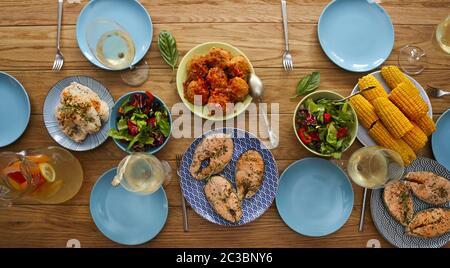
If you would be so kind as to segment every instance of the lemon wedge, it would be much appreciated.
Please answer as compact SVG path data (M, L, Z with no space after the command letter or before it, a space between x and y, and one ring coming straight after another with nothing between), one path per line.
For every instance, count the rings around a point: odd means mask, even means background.
M56 178L56 173L54 169L50 164L46 163L41 163L38 165L41 174L45 179L47 182L54 182Z

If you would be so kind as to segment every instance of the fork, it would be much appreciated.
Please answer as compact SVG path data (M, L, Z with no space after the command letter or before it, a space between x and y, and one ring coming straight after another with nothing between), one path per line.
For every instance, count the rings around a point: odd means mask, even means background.
M177 174L180 180L180 185L181 197L182 205L183 223L183 227L185 232L188 232L188 219L187 212L186 201L183 194L181 186L181 176L179 172L181 165L181 163L183 156L184 155L178 154L176 156Z
M283 25L284 30L285 46L285 51L283 55L283 66L286 71L292 71L294 67L293 66L293 61L292 56L289 51L288 31L288 23L286 7L286 2L285 0L281 0L282 9Z
M63 66L64 62L64 58L62 53L60 49L60 38L61 28L62 18L63 4L63 0L58 0L58 10L57 29L57 50L53 66L53 71L60 71Z
M450 92L445 91L434 86L430 85L428 85L429 92L433 97L437 97L439 98L445 96L450 95Z

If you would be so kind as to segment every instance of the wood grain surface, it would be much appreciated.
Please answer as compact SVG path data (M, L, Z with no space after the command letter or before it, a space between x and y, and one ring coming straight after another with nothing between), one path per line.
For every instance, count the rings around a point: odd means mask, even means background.
M171 71L160 58L155 39L158 32L164 29L172 31L176 37L181 56L197 44L209 41L221 41L231 43L239 48L249 57L265 84L267 102L279 104L280 146L273 150L280 173L292 162L311 155L298 143L292 128L292 114L299 100L290 98L293 94L299 78L313 71L321 71L321 89L332 89L344 95L350 93L361 74L347 72L334 65L321 50L317 37L317 21L328 0L288 0L290 42L296 70L287 74L282 68L281 61L284 46L280 3L276 0L192 0L140 0L151 14L154 25L154 39L146 59L150 66L150 79L140 88L152 91L159 96L170 106L180 102L175 84L169 83ZM68 76L85 75L97 79L109 89L115 99L134 88L125 85L117 74L100 70L87 61L78 48L75 33L77 16L88 0L83 0L79 3L65 3L62 36L62 49L65 56L64 70L56 73L51 71L55 53L56 21L56 0L1 0L0 5L0 70L5 71L16 77L25 87L30 97L32 112L31 121L24 135L16 142L0 151L17 151L54 145L43 123L42 106L48 90L58 81ZM156 238L141 247L365 247L368 239L379 239L382 247L391 247L380 235L373 224L369 208L366 213L364 232L357 232L362 202L362 189L354 184L355 204L350 219L340 230L326 237L312 238L298 235L283 223L274 204L262 217L247 225L236 228L225 228L206 221L188 208L190 232L183 232L180 193L178 181L175 177L166 188L169 201L169 217L164 229ZM93 151L74 153L82 164L85 174L84 183L79 193L71 200L61 205L42 205L29 200L22 200L10 208L0 208L0 247L65 247L67 240L74 238L80 240L82 247L120 247L100 233L92 221L89 211L89 197L93 184L103 172L117 165L125 154L110 140ZM418 44L428 52L428 68L415 78L424 86L429 83L450 87L450 58L435 48L432 42L435 26L450 13L450 0L401 0L397 1L383 1L382 5L390 15L395 27L395 46L387 62L396 65L399 49L406 44ZM160 158L166 160L175 168L175 154L183 153L193 139L171 139L167 146L156 155ZM435 120L450 107L450 99L431 98ZM345 160L362 145L357 141L344 155ZM431 147L427 146L420 154L432 158Z

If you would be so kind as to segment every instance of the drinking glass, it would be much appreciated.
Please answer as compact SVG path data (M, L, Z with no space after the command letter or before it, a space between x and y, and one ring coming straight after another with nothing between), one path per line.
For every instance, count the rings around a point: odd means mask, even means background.
M99 62L111 70L116 71L121 71L121 79L127 84L133 86L138 86L143 84L148 78L148 66L145 61L139 66L133 66L136 54L136 47L132 37L120 24L112 20L106 19L97 19L90 23L86 31L86 39L91 52Z

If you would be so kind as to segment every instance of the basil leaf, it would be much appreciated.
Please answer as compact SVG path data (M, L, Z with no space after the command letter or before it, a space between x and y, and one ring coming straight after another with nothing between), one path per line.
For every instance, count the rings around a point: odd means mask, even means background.
M294 98L300 96L305 95L312 92L318 88L320 83L320 73L318 72L312 72L312 73L302 78L298 83L296 89L296 95L291 98Z
M175 39L171 33L167 31L163 31L159 33L158 44L161 56L166 63L174 70L176 67L178 60L179 56L179 52L177 48L176 40Z

